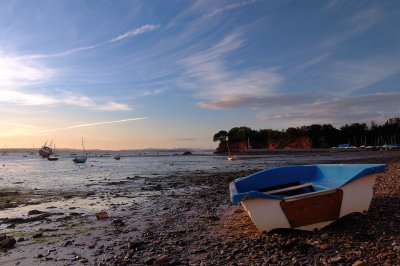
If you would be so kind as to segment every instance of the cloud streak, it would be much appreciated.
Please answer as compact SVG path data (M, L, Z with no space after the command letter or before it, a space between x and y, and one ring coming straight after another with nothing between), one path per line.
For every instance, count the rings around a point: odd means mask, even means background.
M98 122L82 124L65 127L61 128L57 128L43 131L39 132L36 133L39 133L53 131L58 131L72 129L84 127L88 127L100 125L111 124L122 123L135 121L148 119L145 117L141 117L139 118L131 118L119 120L109 121Z
M38 54L24 55L15 58L18 59L38 59L51 58L62 57L71 55L85 51L94 49L108 44L118 42L126 39L132 37L138 36L147 32L153 31L159 28L161 26L159 25L146 24L137 28L120 35L111 39L92 45L81 47L75 48L65 51L57 53L49 54Z
M127 32L109 40L109 42L115 42L123 40L127 38L137 36L147 32L153 31L159 28L161 26L157 25L155 25L147 24L133 30Z

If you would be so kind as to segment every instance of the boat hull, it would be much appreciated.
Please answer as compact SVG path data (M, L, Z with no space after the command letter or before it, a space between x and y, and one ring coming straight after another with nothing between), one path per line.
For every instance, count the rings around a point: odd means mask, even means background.
M39 155L44 158L45 158L49 157L52 153L52 149L48 147L44 147L39 150Z
M73 159L73 162L76 163L85 163L87 159L87 157L83 156L79 157L77 157Z
M368 211L373 195L373 187L377 174L372 174L361 177L337 189L332 189L328 191L309 193L284 199L254 198L242 200L241 203L247 213L259 231L269 231L273 229L284 228L289 228L305 230L311 230L320 229L341 218L351 213L357 212L362 213Z

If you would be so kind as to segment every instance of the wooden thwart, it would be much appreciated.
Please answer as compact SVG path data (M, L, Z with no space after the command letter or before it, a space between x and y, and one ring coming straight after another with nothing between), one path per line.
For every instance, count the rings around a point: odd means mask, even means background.
M276 194L284 192L292 191L294 190L301 189L303 188L312 186L312 183L304 183L306 184L297 185L280 189L272 190L268 191L264 191L264 193L271 194Z
M306 197L287 201L283 200L279 203L288 221L292 228L313 224L321 222L330 221L335 220L339 218L341 206L343 195L343 191L340 189L334 190L330 193L317 194L311 197Z

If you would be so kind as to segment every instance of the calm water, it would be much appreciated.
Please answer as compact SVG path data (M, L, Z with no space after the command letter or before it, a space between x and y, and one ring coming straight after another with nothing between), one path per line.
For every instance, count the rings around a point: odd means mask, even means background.
M185 156L163 151L165 152L130 153L120 154L124 157L120 160L116 160L111 157L89 157L86 164L74 164L71 156L67 153L61 153L59 161L50 161L40 158L37 154L17 153L11 153L7 155L0 155L0 188L40 189L47 190L78 190L89 191L95 189L99 191L106 191L113 188L99 184L112 181L118 182L134 176L150 178L156 176L165 176L172 177L177 175L189 177L194 173L231 172L243 170L258 170L273 166L289 164L307 164L321 162L343 162L347 160L372 157L377 155L372 153L333 153L325 152L320 155L314 153L306 154L294 154L286 155L282 154L254 155L247 155L239 156L237 161L227 161L226 156L215 155L210 151L193 152L193 155Z

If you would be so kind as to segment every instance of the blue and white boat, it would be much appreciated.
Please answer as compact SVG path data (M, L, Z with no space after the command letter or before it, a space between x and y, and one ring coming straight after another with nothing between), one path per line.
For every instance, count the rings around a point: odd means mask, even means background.
M285 166L267 169L236 180L230 184L230 192L231 200L234 204L241 203L255 225L261 231L268 231L279 228L292 228L306 230L319 229L348 214L356 212L364 213L368 210L373 194L373 188L377 174L383 172L388 168L383 164L322 164L318 165Z

